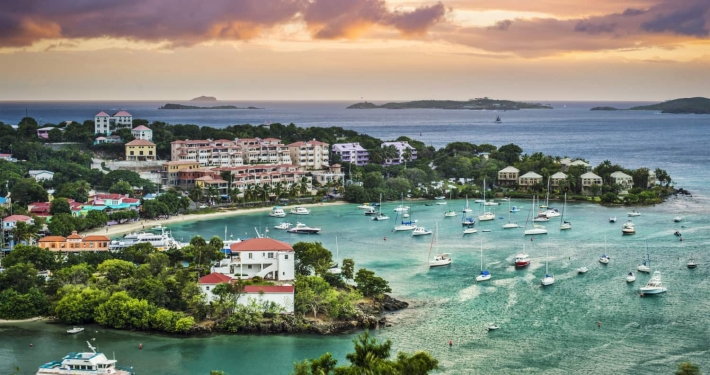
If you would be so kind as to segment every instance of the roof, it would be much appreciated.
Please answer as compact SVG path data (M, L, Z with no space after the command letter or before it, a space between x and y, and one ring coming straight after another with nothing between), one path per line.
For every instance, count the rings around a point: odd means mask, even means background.
M151 129L143 125L141 125L137 127L132 129L133 130L151 130Z
M66 238L62 236L46 236L38 240L40 243L45 242L62 242L66 241Z
M122 110L117 112L113 115L114 117L119 116L132 116L131 114L126 111Z
M111 117L108 114L103 111L99 112L99 113L94 116L96 117Z
M218 284L222 283L229 282L231 281L231 277L220 273L211 273L199 279L198 283L201 284Z
M575 166L579 165L583 166L587 166L591 165L582 160L576 160L569 165L571 165Z
M561 172L557 172L550 177L553 179L563 179L567 178L567 175L565 173Z
M56 128L54 127L45 127L37 129L39 131L50 131ZM57 127L56 129L58 129Z
M601 179L601 177L591 172L588 172L580 176L581 178L586 179Z
M137 139L125 144L127 145L125 146L155 146L155 144L147 140L139 139Z
M519 177L522 178L542 178L542 176L534 172L531 171Z
M14 222L21 221L25 222L31 220L32 220L32 218L28 216L22 215L12 215L3 219L2 221L7 222Z
M337 163L330 166L332 168L337 168L342 167L341 164L337 164Z
M631 178L631 176L620 171L617 171L610 174L610 177L615 178Z
M88 235L83 238L83 241L110 241L110 238L105 236L97 235Z
M83 237L79 235L78 235L77 231L73 231L72 234L67 237L67 239L80 239Z
M248 285L244 287L244 292L247 293L294 293L294 286L290 285L276 286L266 286Z
M53 175L55 173L50 171L44 170L29 170L28 172L31 176L43 173L48 173Z
M518 173L519 171L518 169L512 166L509 166L499 171L500 172L511 172Z
M234 252L247 251L293 251L292 246L285 242L280 241L269 238L254 238L230 245L230 250Z

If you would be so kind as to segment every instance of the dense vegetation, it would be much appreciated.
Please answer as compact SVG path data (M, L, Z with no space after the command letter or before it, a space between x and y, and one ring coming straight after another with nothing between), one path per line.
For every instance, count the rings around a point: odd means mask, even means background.
M666 101L661 103L651 105L632 107L631 110L650 110L661 111L662 113L687 114L710 114L710 99L702 97L695 97L691 98L684 98Z
M424 100L404 102L397 103L393 102L380 105L376 105L368 102L357 103L347 107L347 109L373 109L377 108L392 109L453 109L476 110L508 110L531 109L552 109L552 106L535 103L518 102L506 100L498 100L486 98L477 98L466 101L440 100Z

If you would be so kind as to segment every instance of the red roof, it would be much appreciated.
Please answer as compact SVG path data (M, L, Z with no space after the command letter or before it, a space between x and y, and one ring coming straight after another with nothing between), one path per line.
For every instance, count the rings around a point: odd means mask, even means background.
M112 193L97 193L91 198L98 199L117 199L126 198L126 196L120 194Z
M83 238L82 241L110 241L110 238L105 236L97 235L88 235Z
M21 221L26 222L32 220L32 218L28 216L22 215L12 215L3 219L2 221L7 222L14 222Z
M46 236L38 240L40 243L45 242L65 242L66 240L66 238L62 236Z
M94 116L97 117L111 117L108 114L102 111L96 115Z
M141 125L137 127L132 130L151 130L151 129L143 125Z
M122 202L125 203L135 203L140 201L139 199L133 198L123 198Z
M198 282L200 284L218 284L231 281L231 277L228 276L220 273L211 273L211 274L201 277Z
M124 110L120 111L114 114L114 117L119 116L132 116L131 114L126 111L122 111Z
M247 293L294 293L294 286L289 285L279 286L261 286L249 285L244 287L244 292Z
M280 241L269 238L254 238L230 245L230 250L234 252L249 251L293 251L292 246L285 242Z
M155 146L155 144L147 140L137 139L126 144L126 146Z

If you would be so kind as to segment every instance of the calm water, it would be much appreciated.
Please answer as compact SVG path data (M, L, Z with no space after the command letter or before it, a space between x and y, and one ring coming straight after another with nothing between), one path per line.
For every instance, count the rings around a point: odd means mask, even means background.
M453 140L500 145L512 142L521 145L525 151L584 157L595 164L605 159L631 167L666 168L679 185L692 190L694 197L674 199L660 206L640 208L636 235L623 237L619 229L628 209L570 203L567 214L574 227L565 233L555 230L559 222L549 222L550 235L524 240L521 229L501 230L508 217L506 205L496 211L500 219L478 225L492 231L462 237L460 217L443 219L443 206L424 207L423 202L414 203L413 218L428 228L439 222L440 250L453 253L454 263L449 267L430 270L425 264L431 238L413 238L407 233L391 233L393 222L371 222L353 205L314 208L312 216L299 218L303 223L324 228L319 236L290 235L271 228L269 236L292 243L302 240L318 240L334 251L336 235L340 245L340 257L353 257L358 267L370 268L389 280L396 296L411 302L414 307L392 316L396 326L377 332L380 337L393 339L395 350L429 350L441 361L442 373L591 373L671 373L678 361L690 360L710 369L707 352L710 348L707 249L710 238L709 164L710 116L677 116L632 112L588 112L589 108L600 103L567 103L567 107L549 111L522 111L501 113L504 125L492 125L492 112L442 111L345 111L343 103L241 103L271 108L260 112L209 113L171 119L154 108L160 103L59 104L53 110L48 104L34 103L45 121L88 118L98 109L125 108L140 117L163 121L217 125L271 121L293 122L303 126L342 126L387 139L406 134L438 147ZM221 368L229 373L290 373L292 362L330 350L341 361L351 348L351 335L336 337L298 336L240 336L218 335L205 338L184 338L103 330L74 338L63 333L64 327L40 323L0 328L0 373L6 373L14 363L30 374L38 365L84 347L83 338L95 337L100 349L137 368L139 374L193 374ZM261 231L280 222L263 213L209 221L186 222L172 227L175 237L223 235L225 225L234 237L253 236L255 226ZM639 298L637 290L650 276L638 275L635 283L627 285L624 275L645 256L647 242L653 269L661 271L669 292L661 296ZM0 121L15 123L24 113L24 103L0 103ZM514 255L525 245L534 262L525 270L515 270L511 265ZM539 288L546 252L557 283L546 289ZM481 238L486 266L494 276L489 283L476 285L475 277L480 269ZM596 261L605 247L604 237L612 262L605 267ZM690 271L683 265L692 252L698 257L699 267ZM531 202L516 202L527 209L511 218L523 225ZM495 321L502 329L486 334L484 327ZM579 277L574 270L583 265L591 270ZM683 232L683 243L672 234L676 228ZM611 214L620 218L616 225L606 222ZM674 215L684 216L681 224L672 223ZM463 201L448 203L459 210ZM384 207L393 216L393 203ZM137 350L138 341L144 344L142 352ZM455 341L451 350L445 343Z

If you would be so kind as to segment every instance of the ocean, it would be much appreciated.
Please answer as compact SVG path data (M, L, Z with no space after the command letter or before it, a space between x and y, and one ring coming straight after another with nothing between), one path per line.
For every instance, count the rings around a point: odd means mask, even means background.
M634 218L638 234L623 237L620 230L630 208L609 208L587 203L568 203L566 218L574 225L571 231L559 231L559 221L546 223L550 234L529 239L522 235L522 229L501 229L510 220L523 225L532 202L512 201L524 211L509 216L506 203L496 208L497 220L477 224L480 233L463 236L460 222L463 200L451 201L447 206L460 212L457 218L444 218L444 208L412 201L412 218L431 230L438 222L440 251L451 252L454 262L448 267L429 269L426 264L431 237L416 238L405 232L393 233L395 202L383 207L393 219L387 222L371 222L353 205L315 207L311 215L297 220L324 228L320 235L291 235L272 228L284 219L273 219L262 213L204 221L187 221L170 227L176 238L223 236L225 228L233 237L253 237L255 229L286 242L319 241L334 252L337 236L340 258L354 258L357 267L367 267L390 281L394 296L412 303L410 308L389 316L395 325L373 333L380 339L392 339L394 351L427 350L440 360L442 374L544 374L672 373L678 361L691 361L709 370L710 328L707 249L710 238L709 207L710 145L710 115L665 115L652 112L590 112L589 108L600 105L627 107L632 103L553 103L555 110L495 111L391 110L345 110L346 102L297 102L237 103L268 108L264 110L178 112L153 110L164 102L112 103L0 103L0 121L15 123L27 112L45 122L88 119L99 110L126 109L136 117L171 122L218 126L243 123L292 122L300 126L341 126L388 140L403 135L440 147L451 141L520 145L525 151L584 158L595 165L606 159L628 167L666 168L678 187L687 188L693 196L672 198L664 204L637 208L642 216ZM63 326L40 323L0 325L0 373L7 373L16 364L23 374L31 374L41 363L61 358L66 352L83 350L87 338L94 338L102 351L115 355L121 364L134 366L139 374L197 374L220 368L228 373L291 373L293 362L329 351L342 363L355 335L326 337L304 336L213 335L208 337L187 337L113 331L93 326L81 335L67 335ZM651 276L638 273L636 282L627 284L624 275L649 254L653 271L660 270L669 292L655 297L639 297L638 290ZM520 271L511 266L514 256L524 248L532 258L531 266ZM539 287L546 260L557 281L550 288ZM475 278L481 267L481 247L484 267L492 273L492 281L477 284ZM684 265L692 253L700 263L697 269L689 270ZM602 252L611 256L611 264L603 265L597 261ZM494 322L502 328L488 334L485 327ZM587 274L578 275L575 268L588 266ZM672 234L676 230L683 232L683 242ZM610 215L620 218L615 225L608 222ZM682 223L673 223L674 216L683 216ZM500 114L503 124L492 122Z

